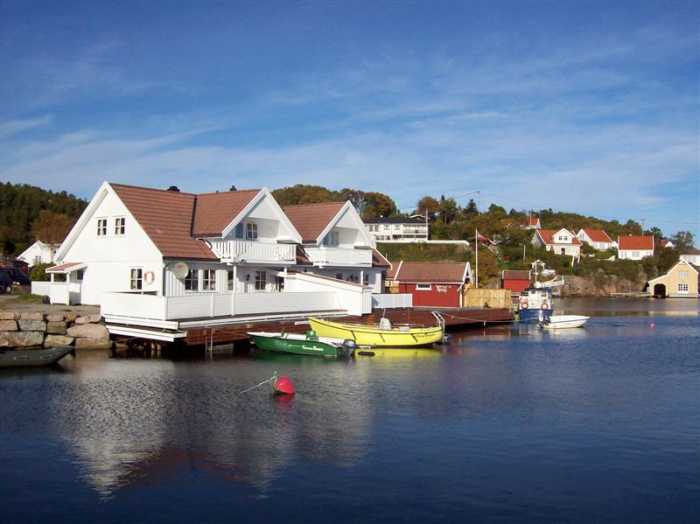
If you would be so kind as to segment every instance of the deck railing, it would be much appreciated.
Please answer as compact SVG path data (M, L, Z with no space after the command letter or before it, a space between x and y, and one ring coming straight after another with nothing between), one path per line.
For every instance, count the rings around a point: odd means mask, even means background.
M264 263L275 262L292 263L296 261L296 246L291 244L283 244L246 240L215 240L210 242L215 255L225 261L248 262L260 262Z
M321 247L306 247L305 250L312 263L318 266L336 266L341 267L345 266L354 267L372 267L372 251L369 249L361 249L319 246Z

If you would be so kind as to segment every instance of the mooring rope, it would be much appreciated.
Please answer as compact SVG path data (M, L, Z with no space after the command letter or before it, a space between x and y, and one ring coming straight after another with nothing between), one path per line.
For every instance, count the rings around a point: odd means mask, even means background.
M260 387L265 384L273 381L277 379L277 371L275 371L272 377L261 382L255 385L250 387L243 390L238 393L240 395L247 392L257 388Z

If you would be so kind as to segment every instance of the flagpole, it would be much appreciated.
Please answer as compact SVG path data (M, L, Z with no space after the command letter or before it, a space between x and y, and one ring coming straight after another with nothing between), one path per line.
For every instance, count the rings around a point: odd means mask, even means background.
M475 287L478 288L479 286L478 265L478 245L479 240L478 235L478 230L479 229L475 228L475 233L476 255L475 257L476 261L476 268Z

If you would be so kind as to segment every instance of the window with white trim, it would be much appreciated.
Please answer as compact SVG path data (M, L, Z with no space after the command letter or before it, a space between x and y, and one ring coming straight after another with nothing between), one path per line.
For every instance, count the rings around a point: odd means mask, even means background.
M189 269L184 281L185 286L185 290L190 291L199 291L199 269Z
M324 237L323 241L323 245L329 247L337 247L339 244L339 231L331 231Z
M227 273L227 287L228 291L233 291L234 287L234 271L232 270L228 270Z
M125 217L119 217L115 218L115 227L114 234L117 236L121 236L125 234L125 225L126 221Z
M255 271L255 291L265 291L267 282L266 277L266 271Z
M97 221L97 236L100 237L105 237L107 234L107 218L98 218Z
M216 291L216 269L203 269L202 288L203 291Z
M234 237L238 239L243 239L244 237L244 223L241 222L237 224L235 228Z
M686 294L689 292L689 288L688 283L678 283L678 293L681 293Z
M416 284L416 290L419 291L428 291L432 290L432 285L430 284Z
M678 275L679 280L683 280L684 281L688 279L688 272L686 271L680 271L679 270Z
M280 292L284 291L285 280L284 277L278 276L276 278L276 290Z
M246 223L246 240L257 240L258 238L258 227L256 223Z
M131 268L130 273L130 290L139 290L143 289L143 272L142 268Z

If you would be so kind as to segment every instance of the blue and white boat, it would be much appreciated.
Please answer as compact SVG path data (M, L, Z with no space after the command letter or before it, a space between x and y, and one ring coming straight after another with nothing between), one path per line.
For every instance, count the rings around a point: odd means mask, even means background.
M519 321L523 323L537 323L549 322L552 312L552 289L549 287L535 287L524 290L520 295L518 307Z

